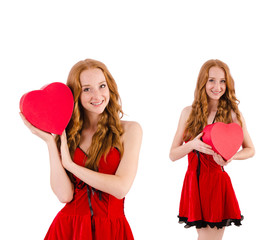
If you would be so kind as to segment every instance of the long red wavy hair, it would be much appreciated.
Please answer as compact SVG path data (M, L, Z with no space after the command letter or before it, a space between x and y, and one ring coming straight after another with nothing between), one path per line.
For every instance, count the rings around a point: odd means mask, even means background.
M237 118L242 126L240 112L238 108L239 100L236 98L235 93L234 81L231 75L228 67L225 63L221 61L216 59L212 59L204 63L200 70L198 77L194 95L194 99L191 112L186 124L183 140L186 141L192 140L194 138L200 133L207 124L208 114L208 99L205 86L208 80L209 74L209 69L212 67L220 67L225 72L226 86L226 91L223 95L219 100L218 109L216 115L215 120L219 122L230 123L232 122L232 111L236 113Z
M97 125L97 129L92 138L92 142L87 153L88 154L85 167L97 171L100 158L104 156L105 158L112 147L116 147L119 151L121 156L123 155L123 150L124 150L121 138L124 132L120 120L123 115L120 98L115 80L110 73L105 65L101 62L87 58L86 60L80 61L73 66L68 76L67 83L73 94L74 98L74 110L70 121L66 129L68 146L72 157L77 147L79 146L84 117L84 112L80 100L80 95L82 90L80 82L80 75L83 70L98 68L103 72L110 92L110 97L109 102L103 113L101 114ZM58 135L56 139L58 146L60 146L60 138Z

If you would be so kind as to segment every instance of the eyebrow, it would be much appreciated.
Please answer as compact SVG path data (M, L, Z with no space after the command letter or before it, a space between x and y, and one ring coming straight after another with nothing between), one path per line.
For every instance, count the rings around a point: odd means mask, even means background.
M86 85L81 85L81 87L83 87L92 86L89 84L84 84ZM98 83L99 85L103 83L107 83L105 79L104 81L102 81Z
M208 79L215 79L217 78L213 77L209 76ZM219 78L222 80L226 80L226 78Z

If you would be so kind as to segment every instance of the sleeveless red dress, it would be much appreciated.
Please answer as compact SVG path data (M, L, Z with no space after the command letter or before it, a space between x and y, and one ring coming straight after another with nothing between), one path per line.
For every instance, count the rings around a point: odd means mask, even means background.
M77 178L76 181L73 200L65 205L63 209L59 212L53 221L46 235L45 240L120 240L125 239L129 240L134 239L132 232L124 214L124 199L120 200L111 195L89 187ZM103 157L100 160L98 170L99 172L109 174L115 174L116 171L120 162L120 153L116 148L112 148L107 156L105 161ZM80 148L77 148L74 155L74 162L83 167L87 156Z
M236 226L240 226L243 219L233 188L229 175L225 172L223 168L214 161L213 156L195 151L193 151L188 154L188 168L185 177L182 190L179 211L179 223L186 223L185 227L188 228L192 226L196 226L196 228L201 228L209 226L212 228L216 227L220 228L231 225L233 222Z

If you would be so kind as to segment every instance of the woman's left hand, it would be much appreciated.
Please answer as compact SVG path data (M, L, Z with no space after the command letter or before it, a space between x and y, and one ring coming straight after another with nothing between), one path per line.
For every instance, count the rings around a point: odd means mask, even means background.
M214 161L219 165L221 166L225 166L230 162L231 162L233 158L230 159L226 161L222 158L222 156L216 153L214 153L213 156Z
M61 139L61 148L60 146L61 158L63 167L68 170L69 167L71 163L73 163L72 159L71 158L67 142L66 132L65 129L60 137Z

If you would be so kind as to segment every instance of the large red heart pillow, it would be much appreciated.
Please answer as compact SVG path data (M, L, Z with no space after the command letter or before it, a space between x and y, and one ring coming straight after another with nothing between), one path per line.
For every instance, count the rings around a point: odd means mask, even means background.
M208 125L204 128L203 133L204 133L202 137L203 142L211 146L214 151L219 154L226 160L228 160L233 157L238 150L242 144L243 140L243 132L241 127L237 123L233 123L227 124L220 122L216 122L216 123Z
M74 103L73 95L69 87L62 83L58 82L54 82L43 87L39 90L32 91L25 94L21 97L20 102L20 109L23 114L28 121L36 127L44 131L56 134L61 135L64 130L68 124L71 117L73 111Z

